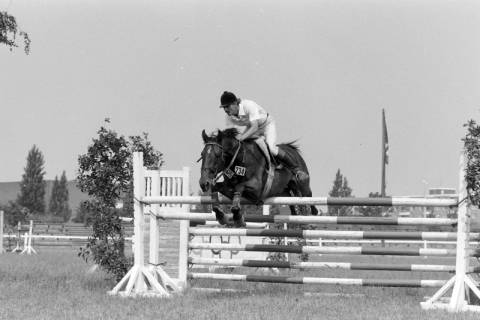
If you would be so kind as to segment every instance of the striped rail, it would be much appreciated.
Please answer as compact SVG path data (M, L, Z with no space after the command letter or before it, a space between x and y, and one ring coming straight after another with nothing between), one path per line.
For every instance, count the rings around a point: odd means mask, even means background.
M367 217L345 217L323 216L300 216L278 215L245 215L245 222L262 223L282 223L305 224L338 224L342 225L346 224L361 225L359 224L370 225L414 225L437 226L453 226L457 224L457 219L439 218L399 218L391 217L387 218ZM150 212L150 214L162 219L177 220L187 220L196 222L211 221L216 221L215 213L201 213L179 212L161 212Z
M454 232L414 232L402 231L398 232L386 231L342 231L320 230L286 230L264 229L259 229L255 230L249 229L215 228L204 228L197 227L193 228L189 228L189 234L196 236L248 236L271 237L285 237L311 239L325 238L328 239L386 239L409 240L456 240L458 234ZM470 240L480 240L480 233L470 233Z
M210 279L235 281L256 282L281 283L298 284L349 285L358 286L381 287L442 287L447 281L445 280L411 280L389 279L360 279L338 278L299 277L280 276L258 275L223 274L211 273L192 273L194 272L188 274L189 279Z
M268 205L317 205L340 206L409 206L432 207L456 207L459 201L455 198L450 199L428 198L417 198L395 197L376 198L336 197L275 197L264 200L263 204ZM143 204L232 204L232 200L220 194L215 194L214 197L206 196L153 196L141 197L140 200ZM242 199L241 204L252 204L249 200Z
M412 248L388 248L366 247L327 247L296 245L283 245L285 246L267 244L263 245L237 244L205 243L189 243L189 249L217 250L232 251L244 251L267 252L276 252L300 254L339 254L362 255L379 255L412 256L453 256L457 253L455 249L434 249ZM472 250L471 256L480 256L479 250Z
M334 269L357 270L376 270L399 271L420 271L443 272L455 272L455 265L444 265L434 264L430 265L418 264L411 264L359 263L335 262L301 262L279 261L250 260L244 259L228 259L206 258L189 258L189 263L196 265L205 265L231 267L243 267L266 268L304 269ZM472 267L469 271L476 272L478 268L476 269Z

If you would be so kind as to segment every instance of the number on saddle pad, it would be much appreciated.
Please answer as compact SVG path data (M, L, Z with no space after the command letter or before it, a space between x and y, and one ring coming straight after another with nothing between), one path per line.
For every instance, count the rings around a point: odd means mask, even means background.
M235 166L235 174L236 174L240 176L245 176L246 170L246 168L244 167L239 166Z

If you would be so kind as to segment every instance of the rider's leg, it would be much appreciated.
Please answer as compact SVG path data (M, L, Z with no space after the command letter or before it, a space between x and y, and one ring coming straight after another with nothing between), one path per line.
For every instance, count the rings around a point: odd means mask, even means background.
M276 129L275 122L272 120L265 128L264 133L266 142L268 145L272 154L275 156L287 166L292 171L299 181L304 181L309 178L308 174L300 169L298 163L294 157L280 149L276 144Z
M298 163L294 157L280 148L278 150L277 158L281 160L288 168L292 170L296 177L299 181L305 181L310 177L307 173L300 169Z

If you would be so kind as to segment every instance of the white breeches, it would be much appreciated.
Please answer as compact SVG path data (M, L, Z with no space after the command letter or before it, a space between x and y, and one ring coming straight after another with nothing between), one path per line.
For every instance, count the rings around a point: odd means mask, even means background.
M277 137L275 121L272 118L262 131L265 138L265 140L267 144L270 149L271 152L275 157L278 153L278 147L276 144Z

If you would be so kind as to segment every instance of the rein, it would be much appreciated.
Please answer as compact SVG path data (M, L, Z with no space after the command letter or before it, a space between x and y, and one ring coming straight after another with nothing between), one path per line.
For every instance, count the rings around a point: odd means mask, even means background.
M229 164L226 168L219 172L215 174L217 176L212 180L213 184L214 184L223 176L231 177L229 173L230 172L232 172L231 167L235 161L241 148L241 141L237 140L238 142L238 146ZM224 158L225 150L223 146L218 143L214 142L208 142L204 144L207 145L214 145L219 147L222 151L222 159Z

